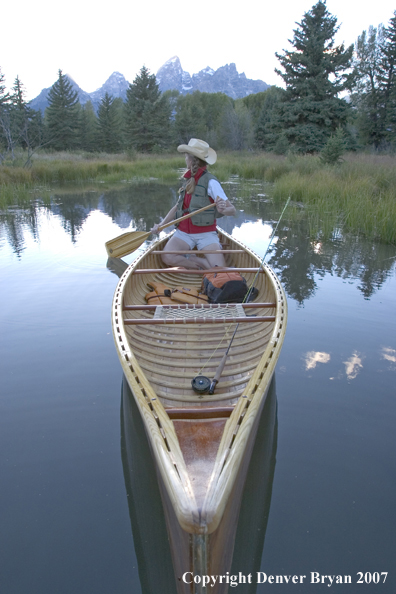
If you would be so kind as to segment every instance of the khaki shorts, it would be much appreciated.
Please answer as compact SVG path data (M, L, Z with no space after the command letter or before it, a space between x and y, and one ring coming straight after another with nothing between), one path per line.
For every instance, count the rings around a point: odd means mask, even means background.
M177 229L176 230L173 237L180 239L188 245L191 250L196 246L198 250L202 250L206 247L210 245L215 243L219 244L219 249L221 249L219 239L216 231L199 233L188 234Z

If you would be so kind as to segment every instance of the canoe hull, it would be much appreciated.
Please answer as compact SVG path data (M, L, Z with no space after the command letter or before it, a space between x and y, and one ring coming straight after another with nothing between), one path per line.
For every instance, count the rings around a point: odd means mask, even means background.
M165 270L157 253L164 245L166 238L156 243L131 265L122 275L113 300L113 334L124 373L142 417L156 469L170 542L178 594L202 593L202 581L186 583L188 577L205 575L216 576L225 575L231 566L237 523L246 476L260 418L285 335L287 316L287 304L283 290L274 272L268 266L262 267L259 257L223 232L219 234L224 246L230 249L227 265L255 271L245 274L249 287L253 282L258 289L257 309L249 310L258 319L249 324L237 324L226 320L211 326L190 319L181 325L166 322L167 325L141 326L140 319L153 320L152 311L134 309L145 304L144 295L150 278L170 284L181 280L184 286L200 286L196 275ZM202 364L210 378L224 352L235 327L237 333L225 368L214 395L199 396L192 390L191 381ZM210 589L215 594L224 594L229 586L225 580ZM259 307L266 307L265 317Z
M261 401L261 407L257 415L248 440L242 461L220 523L214 532L206 536L197 537L197 535L182 530L175 513L160 473L157 473L171 547L172 560L175 571L177 591L178 594L206 594L207 590L202 587L202 582L192 583L193 576L226 576L226 572L230 571L233 557L235 538L243 493L252 452L255 442L259 422L266 400L270 384L269 384ZM226 581L218 582L209 590L214 594L226 594L229 589L229 585Z

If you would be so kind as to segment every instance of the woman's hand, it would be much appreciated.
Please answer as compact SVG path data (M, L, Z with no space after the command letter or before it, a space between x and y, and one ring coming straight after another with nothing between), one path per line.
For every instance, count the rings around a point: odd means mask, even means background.
M224 214L224 210L226 209L226 201L218 196L216 199L216 207L218 211L219 212L223 214Z
M161 220L161 222L154 225L153 226L150 231L155 234L159 234L161 226L163 226L174 219L176 211L177 211L177 204L176 203L171 209L165 217L165 218Z
M227 200L225 200L217 196L215 204L218 211L220 213L224 215L229 215L233 216L235 213L235 207Z
M161 224L159 223L157 224L156 224L151 228L151 232L155 234L159 234L160 230L159 231Z

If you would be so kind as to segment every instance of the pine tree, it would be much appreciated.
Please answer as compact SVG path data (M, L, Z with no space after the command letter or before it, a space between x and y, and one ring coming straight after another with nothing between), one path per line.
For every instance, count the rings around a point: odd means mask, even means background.
M80 145L82 149L91 152L97 151L98 145L98 121L91 101L87 101L84 105L81 106L79 118L80 124Z
M261 108L258 115L254 133L255 137L255 143L258 148L265 150L275 149L275 146L278 145L278 153L280 144L282 148L281 152L287 152L289 147L289 143L285 135L279 135L277 119L277 108L283 98L285 91L279 87L273 86L259 95L263 95L261 104ZM249 96L254 98L254 95ZM282 141L279 140L281 137Z
M234 106L230 103L225 109L223 113L220 135L221 142L224 148L232 150L244 150L252 148L254 138L253 133L252 120L248 108L240 101L235 101Z
M98 111L98 148L104 151L112 153L116 152L121 149L122 139L120 115L118 110L116 101L107 92L101 100Z
M345 136L344 132L340 126L335 133L331 135L323 149L320 154L320 160L325 164L334 165L342 160L342 156L346 149Z
M6 91L5 78L0 69L0 152L0 164L4 157L3 150L10 147L10 116L9 112L10 102L10 94Z
M382 144L384 133L384 119L381 113L380 84L379 80L381 57L381 48L384 38L384 27L380 24L378 28L370 27L359 36L355 45L353 67L356 75L351 98L352 104L357 112L356 120L361 141L365 145L373 145L376 149Z
M128 147L134 148L139 151L145 152L149 152L165 147L169 139L170 125L170 111L169 104L161 93L157 84L155 75L151 75L144 65L141 70L127 90L127 99L125 107L126 121L126 139Z
M353 64L356 72L356 80L351 97L352 103L357 110L357 116L356 120L363 143L371 145L376 149L383 149L395 144L396 140L396 11L391 19L388 28L380 24L377 29L371 26L367 32L363 31L355 45L355 56Z
M27 149L28 163L34 150L43 143L43 125L41 113L29 107L25 100L25 93L24 88L17 75L12 90L12 94L5 93L5 88L1 83L4 79L0 74L0 143L11 155L14 159L14 150L17 146Z
M322 149L331 134L340 126L345 129L350 108L346 101L338 98L338 94L349 88L352 82L352 76L348 71L351 65L353 45L346 49L343 44L335 46L334 37L339 28L337 24L337 18L327 11L325 0L314 5L310 11L306 13L294 33L293 45L294 51L284 51L283 55L276 54L284 71L275 70L285 81L286 89L284 99L277 110L277 117L272 125L273 132L284 133L291 145L300 152L314 152Z
M185 95L180 95L177 101L175 116L175 127L177 142L179 144L187 144L191 138L200 138L205 139L207 134L207 130L204 123L205 115L201 100L201 92L194 92L196 93Z
M5 105L9 103L10 97L9 93L6 91L5 78L4 74L1 71L1 67L0 70L0 108Z
M384 39L381 45L381 61L379 71L379 91L381 103L381 115L384 125L384 140L390 143L396 143L396 10L393 17L390 20L389 26L384 29Z
M24 88L18 76L17 76L14 83L13 89L13 93L11 97L12 108L11 109L11 126L13 135L15 142L26 149L29 143L28 139L29 137L28 133L29 121L29 109L24 98L25 94Z
M215 144L214 139L220 135L224 111L231 105L233 105L233 101L230 97L223 93L209 93L196 91L192 94L198 96L204 113L205 136L204 139L211 145ZM198 138L202 138L199 135Z
M69 150L77 147L79 140L79 121L78 96L76 91L74 91L72 85L66 76L59 69L58 74L58 79L51 88L48 95L48 105L45 114L50 141L50 145L56 150Z

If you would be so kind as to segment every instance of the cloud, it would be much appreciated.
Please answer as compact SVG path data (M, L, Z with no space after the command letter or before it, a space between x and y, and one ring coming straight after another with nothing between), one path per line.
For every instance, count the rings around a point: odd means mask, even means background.
M348 381L356 378L362 368L363 368L361 356L355 351L348 360L343 362L345 366L345 370Z
M305 369L307 370L316 368L317 363L321 363L324 364L329 362L331 357L329 353L311 351L306 353L305 358Z
M392 364L396 364L396 350L389 347L383 347L382 350L382 358L388 361ZM391 368L394 368L394 365L391 365Z

